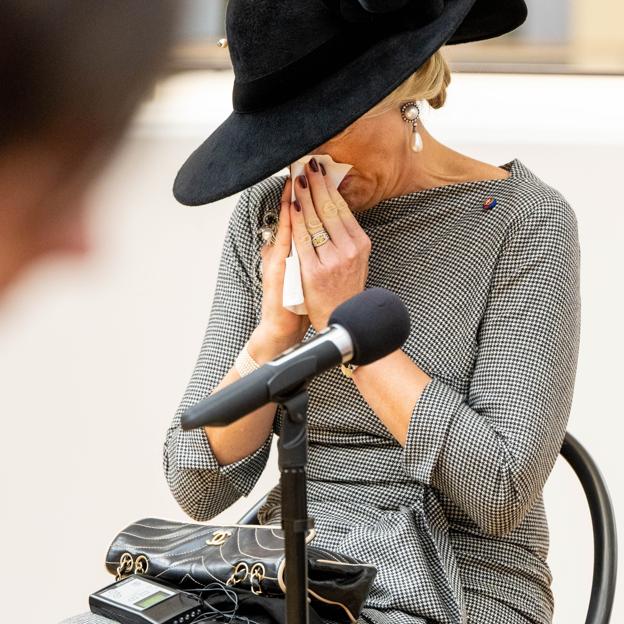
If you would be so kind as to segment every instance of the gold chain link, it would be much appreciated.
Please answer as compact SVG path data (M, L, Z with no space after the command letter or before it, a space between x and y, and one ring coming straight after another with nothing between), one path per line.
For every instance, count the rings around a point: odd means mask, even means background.
M146 574L149 567L149 559L144 555L138 555L135 560L131 554L126 552L121 555L119 566L116 569L116 573L115 580L118 581L125 579L131 574Z
M115 579L117 582L125 578L131 573L134 566L134 561L132 555L126 552L122 554L120 560L120 564L116 570L117 573Z
M138 555L135 561L134 574L146 574L149 566L149 561L145 555Z
M240 562L235 566L234 570L226 582L226 585L231 586L235 585L244 581L249 573L249 569L248 565L244 562Z
M257 563L252 566L250 573L250 577L251 587L252 592L257 595L262 595L262 591L261 582L265 577L265 573L266 571L264 565L261 563Z

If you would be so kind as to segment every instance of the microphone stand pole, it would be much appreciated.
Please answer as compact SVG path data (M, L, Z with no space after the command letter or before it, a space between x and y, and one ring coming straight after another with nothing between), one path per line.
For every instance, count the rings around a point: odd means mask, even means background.
M299 388L274 400L285 408L286 413L283 419L278 447L279 453L278 463L280 471L282 518L282 525L285 537L286 624L309 624L308 589L308 576L306 532L314 526L314 521L307 514L306 474L305 469L307 462L307 410L309 397L306 382Z

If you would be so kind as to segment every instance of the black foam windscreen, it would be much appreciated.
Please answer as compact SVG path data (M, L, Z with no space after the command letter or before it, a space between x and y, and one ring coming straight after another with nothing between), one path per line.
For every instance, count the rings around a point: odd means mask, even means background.
M350 360L353 364L360 365L368 364L389 354L402 346L409 334L410 328L410 322L408 310L399 297L387 289L377 287L367 289L351 298L340 305L334 310L329 319L329 324L337 324L345 328L351 336L354 349L354 357Z

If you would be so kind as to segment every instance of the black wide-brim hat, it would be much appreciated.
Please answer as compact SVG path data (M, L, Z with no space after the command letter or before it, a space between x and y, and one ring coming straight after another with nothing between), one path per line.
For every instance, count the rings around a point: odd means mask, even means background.
M235 75L233 91L233 112L189 157L177 174L173 191L177 201L187 205L202 205L232 195L272 175L336 135L380 101L413 73L440 47L496 37L516 28L526 20L527 10L524 0L229 0L226 18L226 33Z

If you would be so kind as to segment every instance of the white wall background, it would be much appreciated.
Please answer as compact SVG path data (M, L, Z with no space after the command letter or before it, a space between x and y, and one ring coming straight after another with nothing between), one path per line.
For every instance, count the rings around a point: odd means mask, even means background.
M208 316L223 234L235 197L207 207L188 208L176 204L170 190L175 171L189 153L230 111L231 73L205 73L174 77L158 89L157 97L140 114L119 155L93 195L94 252L86 262L50 261L39 266L13 291L0 312L0 412L2 416L2 587L14 598L4 606L3 621L54 622L87 608L87 594L112 581L102 565L110 540L125 524L149 515L185 520L166 487L161 468L162 439L193 367ZM430 131L448 146L498 166L517 157L551 185L562 191L577 212L582 248L582 343L570 429L590 449L607 479L621 522L624 515L624 486L621 475L623 339L622 328L624 250L622 193L624 78L454 75L446 107L424 117ZM591 533L587 509L577 483L561 459L547 486L546 498L552 533L551 563L554 573L558 624L583 623L591 576ZM233 521L277 480L274 450L268 468L250 499L239 501L219 519ZM619 600L612 622L623 621L624 605ZM33 617L21 617L22 605L34 605L37 596Z

